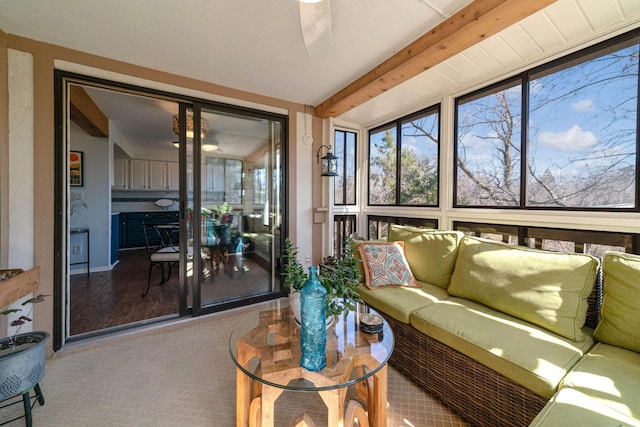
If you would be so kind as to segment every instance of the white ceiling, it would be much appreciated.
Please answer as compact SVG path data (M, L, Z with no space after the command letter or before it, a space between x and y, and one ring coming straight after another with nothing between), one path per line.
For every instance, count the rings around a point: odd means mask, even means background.
M6 32L152 68L256 93L310 105L317 105L468 4L472 0L335 0L331 3L332 33L328 54L324 59L312 61L307 56L300 31L297 0L192 0L181 2L170 0L0 0L0 28ZM343 115L342 119L368 126L375 125L428 105L445 94L456 93L496 79L607 33L640 26L640 0L559 0L542 11Z
M84 86L85 90L111 122L111 124L116 126L129 145L143 149L168 150L178 153L173 144L179 137L173 131L173 116L179 113L178 103L159 99L92 87ZM202 115L209 125L209 135L204 139L204 143L213 143L220 148L217 152L229 157L245 157L257 151L268 142L270 129L268 121L225 114L209 112L205 110ZM144 156L144 151L140 151L140 155Z
M300 28L298 0L191 0L178 2L174 0L0 0L0 28L6 32L127 62L269 96L315 106L472 1L470 0L335 0L331 3L332 33L328 55L323 60L311 61L307 56Z

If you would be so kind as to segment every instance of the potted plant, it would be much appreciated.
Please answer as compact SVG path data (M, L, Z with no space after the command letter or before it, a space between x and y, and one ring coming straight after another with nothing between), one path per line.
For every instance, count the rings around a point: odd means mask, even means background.
M356 289L360 281L360 275L356 264L361 261L354 256L352 239L346 237L341 253L326 269L322 269L320 276L320 281L327 291L327 298L326 313L329 323L333 316L341 314L346 311L355 309L356 302L362 302ZM296 319L300 324L300 291L304 286L308 276L303 267L297 258L297 248L293 246L291 240L287 236L283 250L283 278L282 289L289 294L290 306Z
M10 336L0 339L0 401L22 394L26 410L30 389L35 388L37 398L40 404L44 404L44 399L38 385L39 381L44 377L45 359L45 344L50 335L46 332L37 331L20 334L21 327L31 321L31 315L33 308L33 304L43 301L46 295L38 295L22 303L22 306L30 306L28 313L11 322L10 326L17 326L15 332ZM19 270L0 270L0 306L6 306L14 300L32 292L37 288L39 277L39 268L37 267L26 272ZM13 309L6 309L0 313L5 316L22 311L21 307ZM28 420L31 413L26 413Z
M337 258L332 258L325 270L326 272L320 275L320 279L327 292L327 316L341 314L346 311L353 311L357 302L362 302L356 288L359 284L361 279L357 264L363 261L355 257L353 248L354 244L353 239L347 236L344 240L341 252Z
M224 202L223 204L214 206L213 209L217 218L224 224L229 224L233 221L233 217L232 213L234 208L227 203L229 202Z
M294 315L294 318L300 323L301 316L300 313L300 291L304 286L308 278L301 263L297 260L297 248L294 247L289 237L286 237L283 250L283 274L282 289L289 295L289 305Z

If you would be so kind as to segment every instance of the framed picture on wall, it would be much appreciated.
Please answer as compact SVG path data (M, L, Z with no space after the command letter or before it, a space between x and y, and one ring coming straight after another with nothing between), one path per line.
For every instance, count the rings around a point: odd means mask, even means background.
M83 152L77 151L70 151L69 156L69 180L70 186L83 186Z

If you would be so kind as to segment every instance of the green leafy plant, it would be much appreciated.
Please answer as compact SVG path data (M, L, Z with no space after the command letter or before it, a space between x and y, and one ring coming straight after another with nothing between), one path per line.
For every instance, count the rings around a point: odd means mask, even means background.
M361 261L354 256L352 239L346 238L340 255L324 268L322 268L319 277L322 284L327 291L327 301L326 312L327 316L338 315L345 311L355 309L356 302L362 302L356 289L361 279L357 265ZM308 277L302 265L297 258L297 249L287 236L283 250L283 280L282 287L286 292L299 291L303 288Z
M228 202L223 202L225 203L218 205L213 206L213 210L216 214L221 216L222 215L231 213L233 211L233 207L228 204Z
M304 268L297 258L298 252L296 247L292 243L290 238L286 237L283 249L283 277L282 288L285 292L290 293L294 291L299 291L303 288L308 276L305 272Z
M31 317L33 309L33 304L43 302L48 295L44 295L40 294L23 302L22 306L30 305L29 312L25 315L20 316L18 319L13 320L9 325L13 327L17 327L13 335L10 336L8 344L12 348L16 346L16 336L19 334L22 327L25 324L32 321ZM23 309L17 308L15 309L7 309L1 312L0 311L0 315L6 316L10 314L15 313L22 312Z
M356 289L360 282L361 278L357 265L362 261L354 256L353 245L353 239L347 237L344 240L341 252L338 257L333 259L331 263L320 276L320 280L327 291L327 315L337 315L349 310L354 310L356 303L362 301Z

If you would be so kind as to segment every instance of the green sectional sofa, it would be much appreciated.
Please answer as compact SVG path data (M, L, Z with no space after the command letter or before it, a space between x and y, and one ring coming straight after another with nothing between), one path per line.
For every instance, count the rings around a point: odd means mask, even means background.
M474 424L486 426L526 426L532 423L541 426L578 425L640 425L640 347L640 317L635 308L640 302L640 257L610 252L604 258L605 297L599 314L602 287L598 277L600 261L591 255L542 251L464 235L455 231L441 231L394 225L390 228L389 242L403 242L405 258L418 286L386 286L370 288L364 283L358 288L362 299L382 314L394 330L396 345L390 363ZM584 423L593 411L610 423ZM624 301L636 301L634 308L626 307ZM634 335L630 336L625 331L635 325ZM365 267L362 275L371 274ZM357 242L358 247L369 243Z

